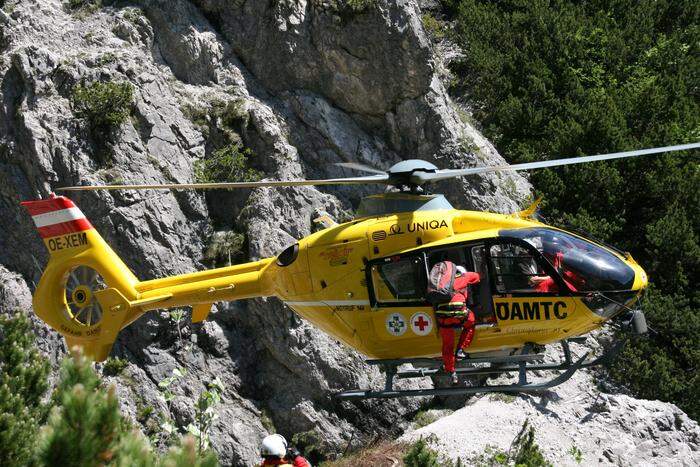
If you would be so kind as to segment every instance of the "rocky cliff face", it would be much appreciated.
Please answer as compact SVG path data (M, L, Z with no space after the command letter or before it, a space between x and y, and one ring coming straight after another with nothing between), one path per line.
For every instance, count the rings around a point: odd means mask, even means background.
M47 196L57 187L76 184L192 182L193 163L234 138L253 151L253 166L276 180L351 175L331 163L354 160L384 169L403 158L424 158L444 167L503 163L493 147L473 127L462 121L435 73L431 51L415 3L403 1L366 2L367 6L352 9L343 2L299 1L141 1L73 9L57 0L7 1L0 15L2 29L0 135L0 216L8 227L0 233L3 309L30 308L30 291L48 257L28 216L19 208L19 201ZM259 440L273 428L286 435L314 430L325 449L344 449L351 439L356 446L375 434L399 434L404 414L416 409L417 402L337 403L328 394L342 388L377 385L380 374L363 363L363 358L302 321L275 299L220 305L203 325L180 324L180 333L170 315L151 313L122 333L112 353L132 362L122 374L107 378L117 386L125 409L158 444L166 442L158 427L168 419L181 428L193 419L192 399L217 375L226 387L211 442L224 464L251 464L257 457ZM359 198L374 189L292 188L241 193L97 192L72 196L91 221L141 279L200 269L207 244L214 231L234 229L248 233L250 258L270 256L309 232L318 209L337 217L347 216ZM98 81L130 82L136 91L130 119L108 140L99 139L73 112L70 98L76 85ZM443 188L457 206L512 211L527 194L529 185L519 176L487 176L446 184ZM40 346L56 363L66 351L60 338L37 322ZM157 385L179 367L188 371L171 386L176 398L166 404ZM157 409L146 416L146 405Z
M58 0L7 0L0 15L0 216L6 224L0 235L0 309L31 308L31 290L48 258L28 215L20 209L18 201L48 196L56 187L78 184L192 182L195 162L234 140L253 150L252 166L272 179L315 178L351 175L331 163L355 161L385 168L404 158L422 158L446 167L504 163L493 147L460 114L438 78L432 48L423 30L416 2L403 0L354 2L354 8L339 0L220 1L144 0L72 9ZM212 444L223 464L248 465L256 460L259 440L272 429L287 435L315 430L324 449L339 451L379 435L398 435L407 424L405 415L417 410L417 401L336 402L329 393L342 388L378 385L380 375L357 354L302 321L275 299L219 304L202 326L179 321L166 313L150 313L121 333L112 353L131 362L121 374L106 378L116 386L125 409L158 445L165 444L164 421L183 428L193 419L192 401L215 376L221 378L226 388L212 435ZM235 230L247 233L249 258L268 257L311 231L312 219L320 209L338 218L349 215L359 198L374 188L287 188L228 193L168 192L94 192L72 196L103 236L142 280L204 268L203 257L214 232ZM130 118L107 140L96 137L74 113L70 98L77 84L99 81L130 82L136 91ZM439 187L457 207L514 211L529 193L528 183L518 175L487 175L446 183ZM65 354L63 341L37 321L39 346L56 362ZM166 404L157 385L177 368L188 370L170 386L176 397Z

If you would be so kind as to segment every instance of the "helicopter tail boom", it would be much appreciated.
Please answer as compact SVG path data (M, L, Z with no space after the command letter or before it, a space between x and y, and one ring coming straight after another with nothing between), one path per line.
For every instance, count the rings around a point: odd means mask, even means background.
M262 273L270 259L239 265L146 281L140 281L103 239L82 212L70 199L58 195L46 199L21 203L29 212L49 253L49 260L35 291L33 299L33 309L41 319L64 336L69 347L82 346L86 354L100 362L107 358L119 331L149 310L192 305L192 322L205 320L213 303L268 295Z

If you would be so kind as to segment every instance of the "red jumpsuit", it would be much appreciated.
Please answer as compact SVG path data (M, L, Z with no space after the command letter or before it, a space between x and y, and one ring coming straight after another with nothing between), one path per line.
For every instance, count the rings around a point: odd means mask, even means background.
M474 313L467 309L467 285L480 282L480 274L473 272L467 272L455 278L454 287L455 292L449 303L437 305L435 311L440 335L442 339L442 355L445 371L451 373L455 371L455 356L454 337L456 329L462 329L457 345L457 349L465 349L470 345L474 335L475 318Z
M564 270L562 265L563 261L563 253L560 252L555 255L552 262L556 270L562 273L564 281L571 291L576 292L577 288L571 282L576 282L580 283L581 281L580 277L572 271ZM549 293L547 292L555 293L559 292L559 288L555 282L554 279L548 276L545 280L539 282L535 288L536 292Z

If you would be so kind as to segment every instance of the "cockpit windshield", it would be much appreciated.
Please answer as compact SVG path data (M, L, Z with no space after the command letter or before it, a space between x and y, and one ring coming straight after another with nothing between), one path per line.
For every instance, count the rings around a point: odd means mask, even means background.
M501 230L500 236L519 238L526 241L538 249L554 267L571 289L577 291L597 291L628 290L632 288L635 276L634 270L613 253L600 246L565 232L543 228Z

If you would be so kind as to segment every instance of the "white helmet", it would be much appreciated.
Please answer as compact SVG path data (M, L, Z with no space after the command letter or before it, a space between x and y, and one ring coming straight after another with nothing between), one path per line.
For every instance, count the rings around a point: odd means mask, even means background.
M277 434L273 434L268 436L263 439L261 449L261 456L277 456L281 458L285 456L287 451L287 442L285 438L281 435Z
M457 265L456 268L456 274L461 275L465 275L466 273L467 272L465 267L460 265Z

